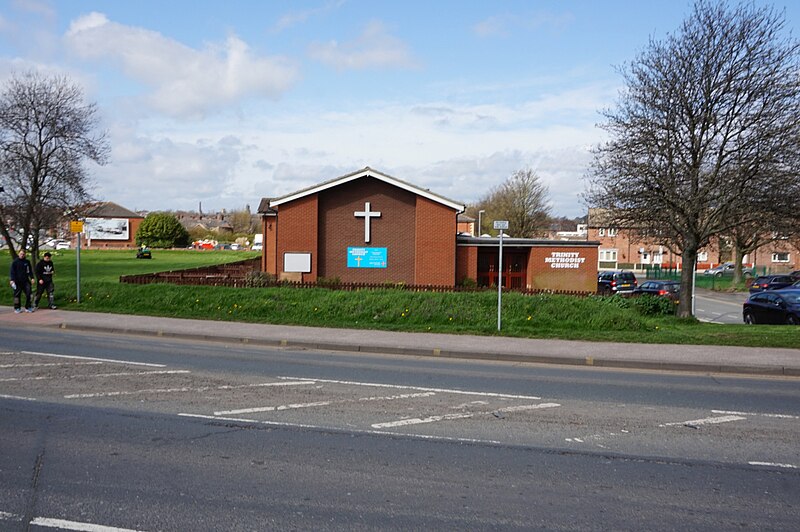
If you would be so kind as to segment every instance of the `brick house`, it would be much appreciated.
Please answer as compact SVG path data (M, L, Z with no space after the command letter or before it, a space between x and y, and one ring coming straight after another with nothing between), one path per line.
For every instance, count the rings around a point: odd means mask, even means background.
M313 283L322 278L338 278L341 282L398 283L417 285L453 286L469 278L481 285L496 284L498 275L499 238L477 238L467 234L459 234L458 217L464 210L464 205L367 167L361 170L279 198L263 198L259 206L263 230L262 270L283 279ZM504 285L509 287L585 291L596 291L597 242L570 243L521 239L504 239Z

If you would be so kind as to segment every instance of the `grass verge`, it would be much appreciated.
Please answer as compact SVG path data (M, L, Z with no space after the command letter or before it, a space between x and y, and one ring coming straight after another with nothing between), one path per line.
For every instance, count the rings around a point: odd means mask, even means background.
M497 297L494 291L467 293L429 293L387 289L349 292L324 289L200 287L162 284L146 285L122 285L118 281L120 275L179 269L251 258L255 254L242 252L155 251L151 261L134 259L134 251L90 251L81 252L81 304L76 301L75 251L61 252L55 256L57 304L63 309L116 313L323 327L567 339L576 340L684 344L786 347L797 348L797 327L727 325L709 324L652 314L659 306L647 298L593 297L580 298L545 294L530 296L513 293L503 294L502 333L497 332ZM0 255L0 266L8 271L9 257L7 252ZM10 305L12 292L8 289L7 300Z

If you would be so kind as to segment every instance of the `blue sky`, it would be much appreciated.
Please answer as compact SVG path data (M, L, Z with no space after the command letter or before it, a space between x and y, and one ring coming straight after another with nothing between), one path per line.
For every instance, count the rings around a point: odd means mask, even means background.
M599 110L613 106L622 82L614 67L634 59L652 37L661 38L677 28L692 6L682 0L612 1L331 1L76 0L0 0L0 83L13 72L32 70L69 75L97 103L112 146L111 160L105 167L90 167L96 197L139 210L196 209L202 201L203 211L256 207L261 197L276 197L368 166L466 204L476 200L521 168L533 168L549 188L553 215L582 216L587 208L579 200L593 147L603 140ZM770 5L785 10L789 30L800 20L800 3L783 0Z

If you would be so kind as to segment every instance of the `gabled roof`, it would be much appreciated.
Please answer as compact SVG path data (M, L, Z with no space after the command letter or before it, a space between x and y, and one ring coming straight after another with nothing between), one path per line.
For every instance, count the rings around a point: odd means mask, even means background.
M139 214L129 210L113 202L101 202L89 207L86 213L86 217L107 218L144 218Z
M428 199L446 206L455 210L459 213L465 211L465 205L433 193L426 189L422 189L401 180L374 170L369 167L337 178L306 189L301 190L282 197L276 198L268 202L268 207L272 208L307 196L315 194L351 181L359 179L363 177L371 177ZM262 209L263 205L263 201L259 208L259 212L264 213L267 209Z

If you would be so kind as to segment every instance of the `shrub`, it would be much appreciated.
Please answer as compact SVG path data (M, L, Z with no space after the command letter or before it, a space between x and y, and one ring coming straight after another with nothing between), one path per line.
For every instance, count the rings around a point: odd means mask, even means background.
M647 294L631 299L632 307L644 316L658 316L671 315L675 313L675 304L669 299L665 297L659 297Z
M275 275L257 270L255 270L247 273L245 277L245 286L253 288L264 287L274 285L276 281Z
M142 221L136 234L136 241L137 245L145 245L156 248L163 248L184 247L188 245L189 241L189 234L174 215L167 213L151 213Z

